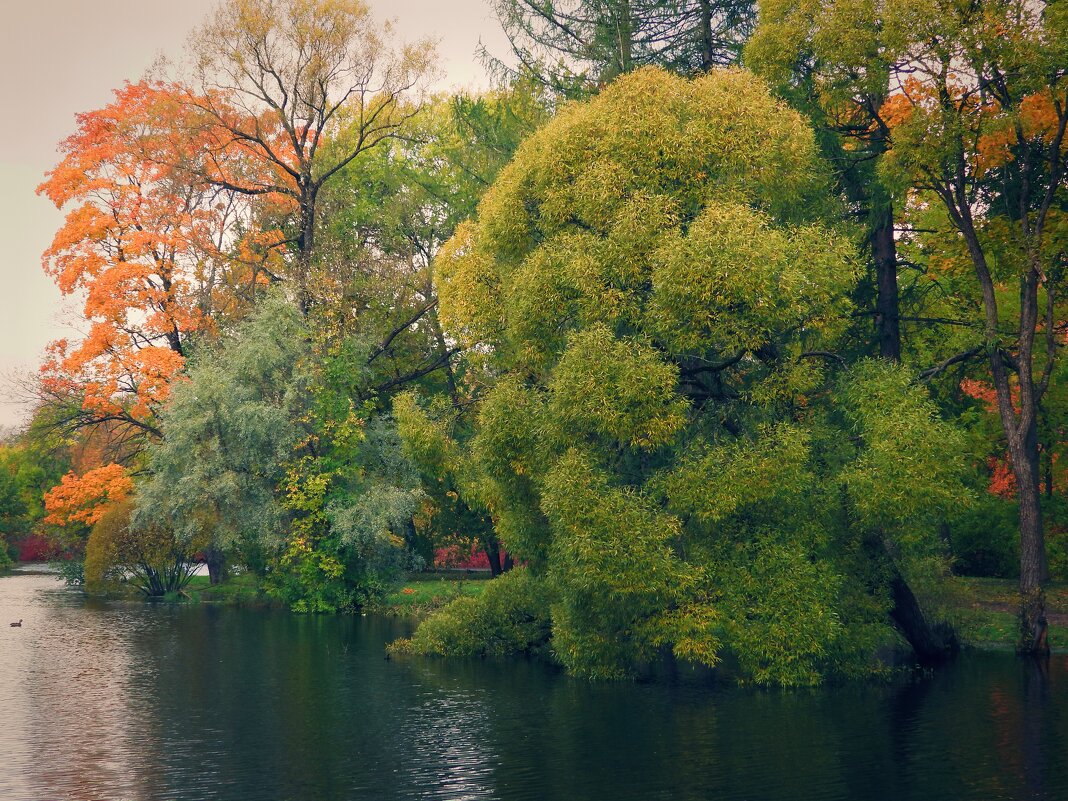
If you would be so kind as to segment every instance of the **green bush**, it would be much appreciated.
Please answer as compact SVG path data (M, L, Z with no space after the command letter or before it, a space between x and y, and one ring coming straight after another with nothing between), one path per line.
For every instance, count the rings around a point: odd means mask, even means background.
M949 539L954 563L953 570L958 575L1001 578L1014 578L1018 576L1019 562L1019 537L1017 525L1017 506L1015 502L1002 499L984 492L977 503L960 515L949 525Z
M73 558L68 559L60 559L52 563L63 579L66 585L70 587L80 587L85 585L85 565L83 559Z
M136 525L130 521L135 501L127 500L113 505L94 526L86 543L84 567L84 579L86 590L92 593L106 591L122 581L131 585L150 597L163 597L170 593L179 594L195 571L192 548L179 543L171 530L159 525Z
M452 656L503 656L535 652L543 649L548 642L550 633L549 600L543 584L522 568L517 568L489 582L479 597L461 597L451 602L422 623L411 638L394 642L387 648L391 654L406 654Z

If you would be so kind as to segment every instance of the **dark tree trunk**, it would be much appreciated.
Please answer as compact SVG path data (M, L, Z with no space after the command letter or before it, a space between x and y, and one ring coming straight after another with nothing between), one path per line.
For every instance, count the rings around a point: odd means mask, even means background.
M507 572L511 570L514 566L514 562L511 554L506 552L505 555L502 566L502 572Z
M910 644L920 664L925 667L935 666L954 658L959 650L959 644L954 634L947 628L931 626L925 617L913 592L895 567L890 586L893 605L890 614L895 626Z
M891 604L889 615L894 627L910 645L919 664L925 667L932 667L954 658L959 651L959 644L953 631L947 626L932 626L923 613L918 600L899 570L890 551L881 536L872 536L865 539L864 548L866 555L888 581Z
M214 546L211 546L204 551L204 560L208 569L209 577L209 584L213 586L219 584L227 578L226 558L223 551Z
M712 25L712 0L700 0L700 12L701 68L701 72L708 72L716 66L716 56Z
M1020 545L1020 593L1021 597L1020 616L1021 637L1018 646L1018 652L1040 656L1049 655L1048 625L1045 613L1045 599L1043 585L1048 579L1048 565L1044 543L1043 519L1039 483L1039 457L1036 427L1033 421L1021 442L1020 454L1012 460L1016 477L1019 509Z
M489 534L484 541L484 551L488 558L490 570L493 577L497 577L503 572L501 561L499 543L495 536Z
M899 296L897 276L897 258L892 207L888 206L872 212L871 248L877 283L876 313L875 317L880 356L898 363L901 357L901 347L899 321Z
M315 205L316 201L315 190L310 184L301 187L299 206L300 227L297 239L297 266L296 287L299 306L305 316L311 308L310 278L315 236L316 212Z

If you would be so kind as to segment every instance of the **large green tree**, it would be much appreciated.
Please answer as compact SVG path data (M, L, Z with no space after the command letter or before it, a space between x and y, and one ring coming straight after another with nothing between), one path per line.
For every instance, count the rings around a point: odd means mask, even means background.
M402 434L414 452L470 454L454 462L460 491L491 516L503 542L551 592L552 648L569 669L587 675L618 676L665 647L677 656L715 665L724 649L736 654L746 677L759 682L810 683L831 672L861 670L885 628L894 571L937 552L932 523L959 495L951 429L938 421L924 393L893 367L862 365L839 376L835 345L847 327L857 274L850 237L827 222L827 177L811 129L749 72L719 71L690 82L653 68L621 78L589 103L571 105L523 145L479 205L477 221L461 227L439 257L437 281L445 330L466 347L467 369L479 376L478 420L464 442L451 441L430 408L409 397L396 407ZM870 400L885 393L901 399L881 410ZM914 459L894 463L897 448L912 450ZM880 471L893 469L893 482L879 481Z

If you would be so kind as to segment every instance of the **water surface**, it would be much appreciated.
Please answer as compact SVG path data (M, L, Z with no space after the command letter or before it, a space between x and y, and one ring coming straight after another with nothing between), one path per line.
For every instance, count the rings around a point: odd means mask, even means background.
M927 680L800 692L756 691L687 684L588 684L523 659L507 662L385 661L383 643L407 632L405 621L365 617L299 616L281 611L89 601L48 575L22 573L0 579L0 798L4 801L346 801L350 799L532 799L786 801L801 799L941 800L1068 799L1068 657L1055 656L1044 671L1006 654L975 654ZM5 625L23 617L22 629Z

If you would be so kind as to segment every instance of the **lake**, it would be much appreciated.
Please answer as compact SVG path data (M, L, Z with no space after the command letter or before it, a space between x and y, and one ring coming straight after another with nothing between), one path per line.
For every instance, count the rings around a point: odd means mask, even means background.
M0 579L0 793L2 801L268 801L338 801L350 799L693 799L698 800L905 799L1068 799L1068 656L1055 655L1045 670L1007 654L975 653L936 675L913 681L786 692L693 684L593 684L564 676L545 665L524 661L386 661L382 646L410 629L407 621L374 617L302 616L281 611L87 600L48 574L22 572ZM6 626L22 617L23 628Z

